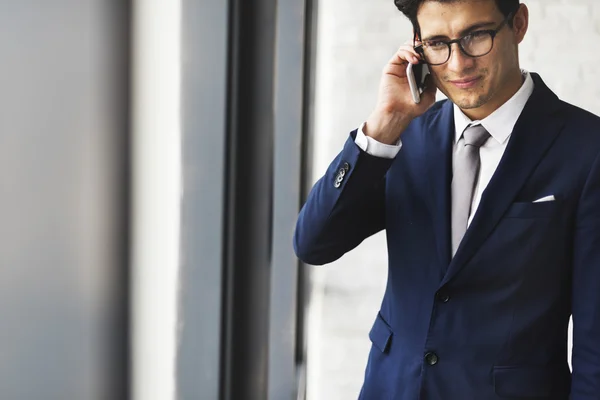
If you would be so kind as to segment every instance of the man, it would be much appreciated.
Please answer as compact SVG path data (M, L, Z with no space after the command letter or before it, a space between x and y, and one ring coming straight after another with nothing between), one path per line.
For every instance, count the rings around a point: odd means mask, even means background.
M306 263L319 265L332 262L378 231L386 229L389 261L388 282L382 304L369 335L372 344L360 399L437 400L547 399L600 400L600 118L557 99L538 75L519 69L518 48L528 29L528 8L517 0L396 0L396 5L411 19L415 32L415 46L402 46L384 68L377 105L365 124L351 134L343 148L311 192L299 216L294 239L295 254ZM405 72L408 63L428 62L432 79L419 104L413 103ZM572 375L567 362L567 327L572 313L574 325ZM450 100L433 103L437 88ZM568 56L568 49L557 49L556 57Z

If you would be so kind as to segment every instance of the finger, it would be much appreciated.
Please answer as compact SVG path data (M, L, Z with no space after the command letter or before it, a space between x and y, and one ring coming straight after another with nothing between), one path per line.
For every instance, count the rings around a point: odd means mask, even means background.
M409 46L405 47L402 47L402 51L408 52L410 54L418 60L421 60L421 55L415 50L413 46Z
M406 77L406 71L408 63L404 63L406 64L388 64L384 67L383 72L385 74L397 76L397 77L402 78Z
M418 54L420 53L416 52L415 48L417 45L417 43L413 44L412 42L410 43L406 43L403 45L399 47L398 51L401 50L405 50L415 53L413 54Z
M401 52L407 52L413 55L418 56L419 56L419 53L415 50L413 46L409 46L403 45L397 50L397 54Z
M420 62L420 57L418 53L413 49L409 47L401 47L394 55L389 61L390 64L405 64L409 62L416 64Z

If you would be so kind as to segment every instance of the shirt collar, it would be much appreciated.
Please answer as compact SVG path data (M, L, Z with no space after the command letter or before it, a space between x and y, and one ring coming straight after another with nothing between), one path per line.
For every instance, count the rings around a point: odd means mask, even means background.
M481 124L496 141L502 144L509 138L518 119L534 89L534 83L529 72L523 70L522 73L525 79L520 89L509 100L487 117L479 121L473 121L464 114L456 104L454 106L455 135L455 144L459 140L466 128L471 125L477 125Z

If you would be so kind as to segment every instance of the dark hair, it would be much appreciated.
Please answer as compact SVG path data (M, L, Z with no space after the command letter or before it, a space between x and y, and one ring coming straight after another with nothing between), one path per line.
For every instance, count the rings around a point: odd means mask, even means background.
M417 19L417 13L420 6L427 1L436 1L442 3L449 3L459 1L465 1L463 0L394 0L394 3L399 10L410 20L416 33L420 33L420 28ZM516 12L519 7L520 1L518 0L495 0L497 6L504 16L507 17L512 13ZM512 21L508 21L509 26L512 26Z

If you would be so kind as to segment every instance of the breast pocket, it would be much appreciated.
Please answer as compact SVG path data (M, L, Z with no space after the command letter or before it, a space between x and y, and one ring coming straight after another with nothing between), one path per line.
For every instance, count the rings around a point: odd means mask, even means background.
M516 202L511 205L505 214L503 218L551 218L560 208L560 202L556 200L552 201L535 203L531 202Z

